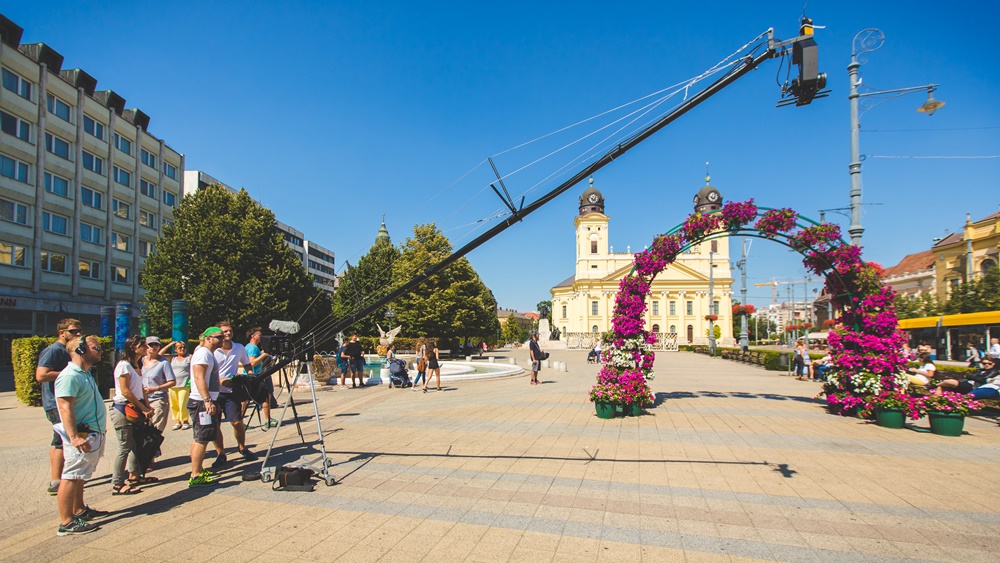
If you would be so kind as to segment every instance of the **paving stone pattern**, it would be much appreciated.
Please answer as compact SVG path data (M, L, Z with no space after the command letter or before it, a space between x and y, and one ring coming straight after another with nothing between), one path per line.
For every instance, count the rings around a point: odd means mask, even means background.
M110 455L116 448L114 437L85 498L92 507L114 511L97 533L58 538L55 499L45 494L49 429L41 410L22 407L11 393L0 394L0 477L5 485L0 507L0 559L10 561L68 560L235 561L261 560L424 561L618 561L741 560L828 561L895 560L995 561L1000 550L1000 430L994 421L969 419L962 438L948 438L911 430L887 430L862 421L829 415L813 398L819 386L728 361L687 353L659 353L653 387L659 403L643 417L601 421L586 396L599 366L586 363L584 352L554 351L551 359L569 362L569 373L542 370L543 385L529 386L527 377L451 384L442 392L424 393L381 387L320 392L318 404L338 485L318 485L315 492L273 492L268 483L240 481L241 474L260 465L231 463L214 489L187 489L189 432L167 430L155 483L136 496L110 496ZM300 443L293 424L282 427L275 447L278 462L294 462L315 453ZM297 406L307 440L316 438L312 403ZM251 429L248 440L261 455L272 433ZM509 352L525 365L526 350ZM236 445L225 422L228 446Z

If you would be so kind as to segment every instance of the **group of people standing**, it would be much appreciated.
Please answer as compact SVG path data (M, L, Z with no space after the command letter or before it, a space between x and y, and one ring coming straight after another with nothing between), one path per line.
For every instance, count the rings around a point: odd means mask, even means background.
M97 382L88 372L103 357L98 337L83 335L81 321L69 318L57 323L57 340L40 353L35 376L41 386L43 409L54 430L49 453L51 477L47 492L56 495L61 519L57 535L76 535L98 529L95 521L109 513L90 508L83 501L84 482L92 476L104 452L108 418L119 442L112 464L112 495L133 495L142 491L142 486L158 482L157 478L146 474L152 470L155 462L141 463L136 454L136 436L139 425L148 425L162 433L172 416L175 430L193 429L189 488L215 485L215 470L228 463L223 436L219 429L223 415L232 426L238 453L245 462L257 459L246 445L246 429L242 419L245 405L233 392L233 380L241 367L247 374L259 373L268 354L260 349L261 330L258 326L247 332L248 346L232 341L233 326L226 320L203 331L198 347L189 356L186 343L179 341L163 346L158 337L131 336L126 340L120 361L114 366L114 396L106 414ZM266 429L278 423L269 417L274 385L264 377L268 398L261 403ZM206 449L210 441L218 454L210 470L203 467Z

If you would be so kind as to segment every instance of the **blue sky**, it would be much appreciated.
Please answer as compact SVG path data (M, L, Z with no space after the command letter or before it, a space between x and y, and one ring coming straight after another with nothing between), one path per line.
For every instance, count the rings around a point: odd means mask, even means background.
M111 88L151 116L150 131L187 156L186 168L203 170L234 187L244 187L284 221L335 252L338 266L357 261L373 241L383 213L394 242L401 242L417 223L435 221L458 247L482 231L475 224L502 207L487 185L493 177L485 158L492 155L502 174L509 174L623 116L623 110L513 151L507 149L697 76L771 26L782 40L796 35L802 2L743 3L601 2L472 4L468 3L214 2L134 3L22 2L4 7L2 13L26 29L22 42L45 42L65 56L64 68L81 67L98 79L98 89ZM930 118L914 112L925 97L919 93L884 103L862 117L861 153L874 156L1000 156L999 74L992 41L979 27L988 3L889 2L845 4L813 1L807 11L818 26L820 68L829 76L830 97L803 108L777 108L779 63L771 60L598 173L594 183L606 195L611 241L616 250L637 249L690 214L692 195L704 184L705 162L709 160L713 184L728 199L755 198L759 205L793 208L808 216L848 205L849 119L847 66L855 33L870 26L882 29L887 41L862 67L863 82L879 90L941 83L935 96L949 104ZM888 265L930 246L932 238L961 227L967 211L977 218L996 212L1000 201L1000 159L866 159L862 171L867 205L864 218L866 258ZM582 184L471 254L470 260L503 306L527 311L549 296L549 288L573 273L573 225ZM504 179L511 192L533 200L583 166L569 165L575 157L594 153L604 131ZM805 274L798 259L779 246L756 240L751 249L748 276L751 285L776 277L799 280ZM749 288L751 303L770 303L770 288ZM846 216L828 215L846 229Z

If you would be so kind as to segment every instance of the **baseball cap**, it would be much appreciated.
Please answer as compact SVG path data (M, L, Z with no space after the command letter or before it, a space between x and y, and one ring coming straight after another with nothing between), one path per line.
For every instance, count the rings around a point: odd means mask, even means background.
M160 345L161 343L160 339L156 336L148 336L145 341L147 345L154 344Z
M222 329L216 326L211 326L204 331L201 335L202 340L203 339L213 335L220 334L222 333Z

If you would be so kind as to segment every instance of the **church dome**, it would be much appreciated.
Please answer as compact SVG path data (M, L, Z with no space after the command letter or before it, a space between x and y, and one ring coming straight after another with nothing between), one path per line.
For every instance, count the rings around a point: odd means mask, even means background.
M705 176L706 185L700 189L694 197L694 208L695 212L702 213L721 209L723 202L722 194L715 188L709 184L711 177L707 175Z
M581 195L579 201L579 213L581 216L590 213L604 213L604 198L600 191L593 187L594 181L592 177L589 182L589 186Z
M384 242L391 244L390 237L388 231L384 222L384 216L382 222L375 239L375 243Z

